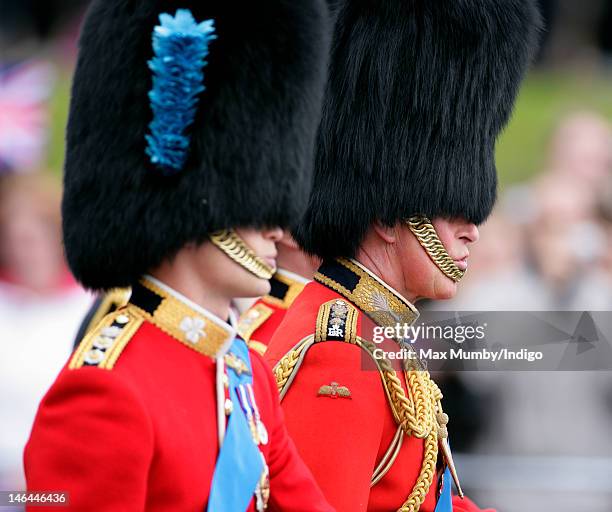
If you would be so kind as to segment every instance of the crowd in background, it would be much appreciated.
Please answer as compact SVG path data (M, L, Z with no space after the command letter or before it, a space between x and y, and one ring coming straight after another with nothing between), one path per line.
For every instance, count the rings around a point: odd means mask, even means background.
M92 298L74 282L63 260L60 217L62 132L66 107L67 85L75 54L79 20L87 2L75 0L22 1L2 0L0 27L0 277L0 490L23 488L21 454L39 401L70 352L76 330ZM534 75L564 73L592 77L608 85L608 109L599 109L570 97L566 109L555 117L537 168L516 170L527 179L513 180L513 169L501 168L500 201L491 219L481 228L480 242L471 250L470 267L456 299L439 307L450 310L612 310L612 1L541 0L547 27ZM582 509L594 512L612 510L612 380L609 372L497 372L488 374L449 376L446 410L453 411L453 396L462 407L455 428L470 432L459 456L471 493L505 511ZM515 122L528 115L529 106L519 101ZM524 149L515 145L509 151L519 153Z
M530 181L506 188L493 215L481 229L481 240L471 248L470 267L454 300L428 306L449 311L475 310L488 311L612 311L612 124L594 112L575 112L563 119L551 136L545 168ZM453 393L458 416L467 411L479 421L469 419L459 432L465 444L464 476L472 493L486 503L508 503L512 510L609 510L612 505L612 477L600 478L612 472L612 379L609 371L519 371L493 372L465 372L451 377L454 386L442 385L448 398Z
M505 187L493 215L481 229L481 239L471 250L470 271L466 276L452 307L459 309L564 310L611 310L612 304L612 124L596 112L573 112L560 121L547 149L546 166L531 181Z

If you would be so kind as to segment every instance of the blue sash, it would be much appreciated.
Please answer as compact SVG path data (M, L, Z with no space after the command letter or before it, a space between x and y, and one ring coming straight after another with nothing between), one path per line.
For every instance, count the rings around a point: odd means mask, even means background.
M443 475L443 484L442 491L435 509L434 512L452 512L452 479L450 471L447 467Z
M236 338L229 351L247 364L250 373L238 373L228 366L227 371L229 382L229 393L233 406L229 419L225 436L217 461L212 481L207 510L211 512L232 511L240 512L246 510L253 497L264 467L261 452L253 440L246 416L238 398L237 389L239 385L252 384L252 369L247 346L243 340Z

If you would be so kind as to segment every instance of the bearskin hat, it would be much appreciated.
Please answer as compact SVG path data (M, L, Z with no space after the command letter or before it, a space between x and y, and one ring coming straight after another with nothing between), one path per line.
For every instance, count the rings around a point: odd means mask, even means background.
M311 179L315 140L326 76L330 34L328 7L324 0L273 0L257 3L240 0L93 0L82 29L78 61L73 84L67 139L63 206L64 243L69 266L78 280L89 289L105 289L128 286L188 243L202 243L212 231L237 227L291 226L306 206ZM151 92L154 88L154 74L149 63L155 58L152 37L163 13L172 16L183 8L199 23L213 19L215 39L211 40L204 70L204 91L194 95L196 104L192 121L184 132L189 142L180 171L171 173L160 172L150 154L153 114ZM155 127L163 132L169 124L164 117ZM159 56L162 62L156 66L166 66L169 60ZM184 99L181 91L171 101ZM166 116L173 117L172 109L166 108ZM189 100L190 88L186 87L184 96ZM194 105L187 102L186 112Z
M494 154L496 138L509 119L518 88L535 49L540 19L532 0L352 0L339 2L332 45L328 83L319 133L313 189L305 217L295 230L296 239L307 252L326 258L353 256L370 225L376 220L390 226L413 215L463 217L479 225L487 218L495 202L497 181Z

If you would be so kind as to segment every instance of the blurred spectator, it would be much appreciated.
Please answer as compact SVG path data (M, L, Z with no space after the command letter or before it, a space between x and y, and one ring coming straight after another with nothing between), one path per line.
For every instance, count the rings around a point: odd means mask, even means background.
M537 213L532 223L526 227L531 271L535 273L539 305L538 309L565 310L606 310L612 306L612 291L605 287L599 286L600 278L597 263L604 248L603 234L595 218L595 192L582 181L577 181L561 175L547 175L535 186L535 196Z
M606 234L596 212L603 183L612 176L612 129L604 119L592 113L582 112L569 116L561 122L552 139L547 160L547 169L530 184L512 187L504 195L496 212L482 228L480 241L471 250L470 269L453 305L437 304L436 308L500 310L606 310L612 307L612 287L602 286L600 262L606 250Z
M433 304L434 308L449 310L533 310L611 310L612 303L612 132L609 124L599 116L587 112L568 116L559 126L552 139L547 169L531 183L511 188L503 197L496 212L482 228L480 241L471 249L470 268L454 302ZM555 500L558 492L534 490L529 494L530 510L573 510L578 503L583 510L611 510L605 496L584 494L576 484L573 491L565 490L570 480L572 456L598 459L612 456L612 441L609 437L612 420L607 404L611 395L609 372L527 372L461 372L453 377L461 379L461 387L478 391L473 397L485 411L484 427L474 445L473 452L487 454L488 461L500 457L519 457L519 465L529 466L534 460L551 461L569 457L557 470L558 491L564 491L563 498ZM483 500L494 503L505 493L481 489L481 493L469 491ZM526 510L519 500L508 495L504 498L509 510ZM466 488L479 480L477 471L467 475ZM525 487L530 483L527 479L518 485Z
M5 176L0 183L0 241L0 284L6 291L8 287L13 287L16 294L41 295L53 292L72 282L64 265L61 246L60 191L57 185L52 179L42 175L20 176Z
M72 279L64 263L61 243L60 194L57 183L39 174L26 174L0 177L0 409L3 413L0 428L0 489L19 489L23 487L22 464L22 453L39 402L70 353L72 340L77 328L91 301L90 296L80 289Z
M598 218L602 230L605 246L601 253L601 257L599 263L601 271L605 276L603 283L608 289L612 289L612 172L607 177L607 178L598 191L598 197L597 206Z
M578 186L590 187L591 197L595 196L595 191L602 180L612 172L612 128L605 118L593 112L584 111L569 115L562 121L553 137L549 151L548 172L562 175L569 179L573 179Z

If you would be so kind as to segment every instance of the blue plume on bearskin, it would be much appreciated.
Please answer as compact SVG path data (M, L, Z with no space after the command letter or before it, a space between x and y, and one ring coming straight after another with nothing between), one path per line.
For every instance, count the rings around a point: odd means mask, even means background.
M190 10L178 9L174 18L168 14L160 14L161 24L155 27L153 37L154 58L149 61L149 67L153 72L153 86L149 94L154 120L149 124L150 133L146 138L148 145L146 150L151 162L165 175L173 174L183 169L188 156L190 141L187 129L194 121L200 94L205 90L203 70L206 64L210 41L216 39L214 23L213 19L197 24Z

